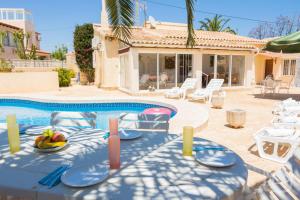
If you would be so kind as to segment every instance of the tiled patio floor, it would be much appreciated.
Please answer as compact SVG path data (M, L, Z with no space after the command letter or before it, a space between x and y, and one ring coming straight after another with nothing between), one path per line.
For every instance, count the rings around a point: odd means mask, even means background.
M262 159L257 155L257 150L253 136L259 129L269 124L272 117L271 112L274 104L280 100L290 97L298 98L300 101L300 89L292 89L291 94L273 95L269 94L265 96L260 95L258 89L253 89L251 90L245 90L227 91L224 109L210 109L208 125L205 129L197 133L198 136L211 140L226 146L233 150L241 156L247 164L251 165L268 172L271 172L281 167L281 165L274 162ZM97 99L124 98L134 98L120 91L108 91L99 89L93 86L74 86L69 88L62 88L60 91L34 94L9 94L13 96L21 96L43 98L86 99L90 100ZM226 110L234 108L239 108L247 110L247 122L244 128L240 129L233 129L226 126ZM249 171L248 187L252 187L258 184L266 178L266 177L252 171ZM160 101L165 101L163 96L148 96L146 97L134 97L135 99L139 98ZM187 106L200 106L201 103L192 103ZM178 105L182 103L183 100L172 100L173 103L178 101ZM183 126L184 124L179 124Z

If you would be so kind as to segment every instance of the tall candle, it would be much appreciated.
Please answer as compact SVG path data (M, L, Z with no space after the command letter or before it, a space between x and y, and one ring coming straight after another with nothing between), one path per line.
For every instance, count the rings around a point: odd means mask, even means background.
M185 126L184 128L183 126L183 156L192 156L193 141L193 137L194 131L193 127L189 126Z
M109 121L109 126L110 134L113 135L117 135L118 133L118 119L116 118L110 118Z
M118 119L110 119L109 122L110 131L110 135L108 141L108 147L110 169L119 169L120 167L120 138L118 134Z
M16 115L8 115L6 118L7 123L8 139L9 144L10 148L10 152L12 153L16 153L16 152L20 151L20 142L19 129L18 125L16 121Z

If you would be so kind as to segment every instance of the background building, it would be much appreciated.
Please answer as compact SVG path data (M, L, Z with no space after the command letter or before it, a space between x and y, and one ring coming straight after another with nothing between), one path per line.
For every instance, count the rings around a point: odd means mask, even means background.
M7 36L5 39L4 45L5 51L8 51L3 55L1 56L5 58L6 59L11 59L18 58L18 57L15 52L16 45L14 44L13 37L13 32L21 30L25 33L29 33L31 36L28 42L28 46L29 48L33 45L37 48L37 52L36 53L38 57L45 59L50 58L50 53L49 53L40 49L41 34L37 32L36 32L31 12L28 11L24 9L4 8L0 8L0 31L4 31L7 32Z

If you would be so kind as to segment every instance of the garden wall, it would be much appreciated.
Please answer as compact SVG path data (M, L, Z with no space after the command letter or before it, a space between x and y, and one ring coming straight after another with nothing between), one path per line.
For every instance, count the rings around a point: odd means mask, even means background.
M13 72L9 73L0 73L0 93L18 93L35 92L39 92L52 91L59 90L58 73L56 72Z

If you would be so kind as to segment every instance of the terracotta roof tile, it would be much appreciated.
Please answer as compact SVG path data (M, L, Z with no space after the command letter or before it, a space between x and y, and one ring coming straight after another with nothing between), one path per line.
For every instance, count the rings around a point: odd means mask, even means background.
M147 28L136 27L132 29L132 36L129 42L131 46L136 47L143 47L166 48L186 48L187 31L175 30L151 29ZM240 49L251 50L259 48L266 44L266 41L243 36L235 35L230 33L224 32L203 31L199 30L195 30L196 40L196 45L194 48L222 48ZM110 31L106 32L106 36L114 37ZM99 28L102 26L98 26Z

